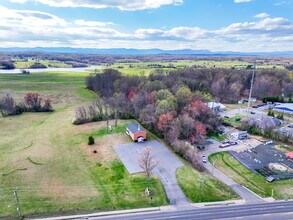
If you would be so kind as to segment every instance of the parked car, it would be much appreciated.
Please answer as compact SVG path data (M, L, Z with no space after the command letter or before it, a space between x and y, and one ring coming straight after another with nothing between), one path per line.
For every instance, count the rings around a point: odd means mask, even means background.
M226 144L229 143L229 140L226 140L222 141L222 144Z
M289 124L291 125L288 125L289 128L293 128L293 124Z
M225 143L227 144L222 144L218 147L223 148L231 146L230 145L230 143Z
M202 156L202 161L203 163L207 163L207 159L206 156Z
M267 142L266 141L265 145L273 144L273 141L272 140Z
M198 144L197 149L202 150L206 149L205 148L205 146L203 145L199 145Z
M253 111L249 112L252 114L255 114L255 112Z
M237 141L230 141L229 144L232 145L237 145L238 144Z

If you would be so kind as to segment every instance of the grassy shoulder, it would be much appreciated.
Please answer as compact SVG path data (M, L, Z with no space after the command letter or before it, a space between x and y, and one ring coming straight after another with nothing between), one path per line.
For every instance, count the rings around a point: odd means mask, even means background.
M239 198L229 187L223 184L208 174L204 173L200 173L188 165L178 168L176 175L180 186L185 194L190 200L192 202L212 202L230 200Z
M221 152L209 156L209 160L214 163L216 168L220 170L231 178L238 183L245 186L254 192L262 197L271 197L272 195L276 199L282 199L293 198L293 179L285 180L281 180L270 183L266 181L264 177L259 174L256 174L252 172L245 167L228 153L226 152Z

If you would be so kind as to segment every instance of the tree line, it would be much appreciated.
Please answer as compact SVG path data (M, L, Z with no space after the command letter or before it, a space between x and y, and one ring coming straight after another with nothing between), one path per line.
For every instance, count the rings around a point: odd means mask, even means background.
M14 98L8 94L7 93L4 97L0 97L0 114L4 117L22 114L24 112L49 112L53 111L53 110L50 99L44 99L37 93L27 93L21 102L16 102Z

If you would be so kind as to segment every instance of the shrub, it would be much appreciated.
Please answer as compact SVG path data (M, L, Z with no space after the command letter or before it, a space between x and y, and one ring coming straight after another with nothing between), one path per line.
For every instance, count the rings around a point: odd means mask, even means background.
M277 119L284 120L284 114L282 113L278 113L277 118Z
M92 145L96 143L95 142L94 137L90 136L89 135L88 141L88 145Z

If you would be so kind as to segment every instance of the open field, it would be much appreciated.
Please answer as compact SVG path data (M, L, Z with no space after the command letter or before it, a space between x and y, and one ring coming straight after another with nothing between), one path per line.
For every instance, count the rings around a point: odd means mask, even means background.
M112 150L113 145L130 141L128 137L124 134L125 122L121 121L118 128L114 128L112 134L107 134L105 122L98 122L74 127L71 123L75 107L83 103L91 102L97 95L84 89L84 78L87 73L35 73L27 75L0 75L0 95L9 92L19 100L28 92L37 92L44 96L53 99L54 113L26 113L14 117L0 118L0 215L16 216L16 205L12 190L19 186L19 197L22 213L28 216L44 215L87 212L93 210L109 210L155 206L168 204L162 184L157 179L153 178L149 181L142 175L129 175L124 167ZM94 135L97 144L89 147L86 142L89 135ZM153 194L152 201L142 194L147 186Z
M48 67L56 67L63 68L70 67L72 66L65 63L59 61L47 60L39 60L37 61L41 63ZM34 64L36 61L37 60L29 59L26 61L20 60L16 60L14 64L16 68L21 68L19 69L27 68Z
M293 198L293 179L283 180L276 181L271 183L267 182L264 177L259 174L255 174L249 170L241 164L228 153L226 152L221 152L209 156L209 160L214 164L216 168L220 170L231 178L238 183L245 186L254 192L263 197L270 197L272 196L277 199L282 199Z
M177 179L181 188L186 195L190 200L192 202L209 202L222 201L240 198L228 187L212 177L206 173L200 173L189 166L189 164L177 169Z
M203 60L177 60L179 61L165 62L146 62L124 63L116 63L106 68L114 68L118 70L127 75L139 74L142 75L149 75L153 70L157 69L168 72L178 68L182 68L187 67L196 66L199 68L225 68L246 69L247 65L250 65L250 63L241 61L223 61ZM273 69L274 67L273 65L263 65L258 67L258 69ZM284 66L274 66L278 69L284 69Z

